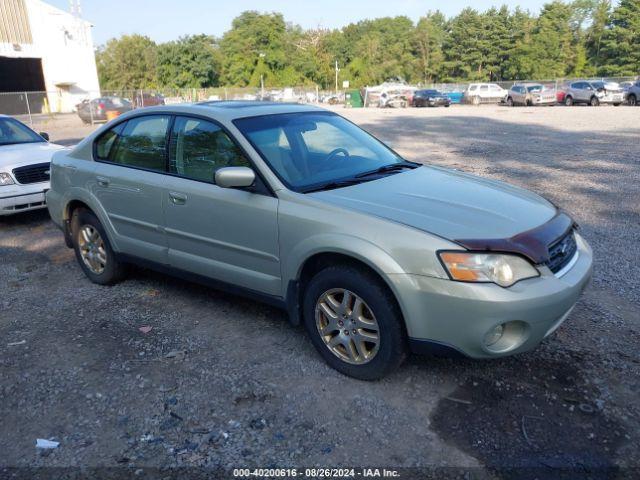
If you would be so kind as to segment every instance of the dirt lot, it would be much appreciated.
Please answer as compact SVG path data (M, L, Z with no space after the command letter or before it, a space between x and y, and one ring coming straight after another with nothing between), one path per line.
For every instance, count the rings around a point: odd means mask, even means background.
M396 373L375 384L348 379L326 367L300 329L289 326L282 311L144 270L135 270L126 282L111 288L89 284L45 212L0 220L0 466L118 466L122 468L193 466L228 468L243 466L324 466L469 467L466 478L493 476L500 478L627 478L639 473L640 463L640 363L638 351L640 324L640 122L640 109L628 107L520 108L455 106L449 109L337 110L386 141L411 160L446 166L518 184L544 195L574 215L595 252L595 279L565 324L533 352L493 362L413 357ZM52 139L72 144L88 132L74 116L35 126L52 134ZM36 437L61 441L59 449L39 453L34 447ZM147 335L138 331L141 325L154 327ZM518 467L526 470L495 470L502 467ZM460 472L444 469L438 476Z

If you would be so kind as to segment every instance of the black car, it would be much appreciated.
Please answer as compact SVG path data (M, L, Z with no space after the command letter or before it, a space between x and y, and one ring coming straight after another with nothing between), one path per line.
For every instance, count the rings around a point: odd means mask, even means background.
M87 124L97 122L103 122L108 120L107 112L116 112L120 114L124 113L133 109L132 103L127 99L114 96L105 96L89 100L85 100L76 106L78 114L82 121Z
M421 107L430 106L428 107L442 106L449 107L451 104L451 99L447 95L435 90L429 89L431 90L419 90L415 92L413 97L412 104L415 107Z

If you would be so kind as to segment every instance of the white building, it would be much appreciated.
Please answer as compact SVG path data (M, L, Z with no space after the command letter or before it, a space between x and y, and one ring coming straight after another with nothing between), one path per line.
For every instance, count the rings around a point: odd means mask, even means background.
M0 108L0 113L25 113L18 96L4 95L1 92L47 92L38 94L27 93L30 113L70 112L82 99L99 96L99 86L90 23L71 13L58 9L39 0L0 0ZM16 105L11 105L14 96ZM22 111L7 111L14 109Z

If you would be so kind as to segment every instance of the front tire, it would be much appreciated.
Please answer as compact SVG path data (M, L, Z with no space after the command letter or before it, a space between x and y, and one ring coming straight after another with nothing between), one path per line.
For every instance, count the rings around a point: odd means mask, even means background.
M512 107L514 106L514 102L512 98L513 97L508 97L506 102L507 104L507 106Z
M305 289L303 306L305 327L313 344L323 358L331 367L348 376L363 380L375 380L383 377L400 365L407 356L407 342L401 313L394 297L385 284L374 274L353 266L329 266L316 274L311 280Z
M597 97L593 96L590 100L590 106L595 107L599 106L600 104L599 100Z
M628 96L628 104L631 106L636 106L637 104L637 99L635 95L633 94L632 94Z
M73 245L77 260L85 275L94 283L102 285L112 285L124 278L126 271L126 266L116 258L105 231L97 217L89 210L82 208L74 210L71 221L71 228Z

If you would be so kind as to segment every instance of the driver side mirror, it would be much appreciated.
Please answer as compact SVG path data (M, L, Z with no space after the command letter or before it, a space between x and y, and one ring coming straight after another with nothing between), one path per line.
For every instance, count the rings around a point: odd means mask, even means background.
M225 167L215 171L214 180L216 185L223 188L243 188L252 186L254 183L256 178L255 173L251 168L245 167Z
M50 139L50 137L48 133L44 132L39 132L39 135L43 138L48 142Z

